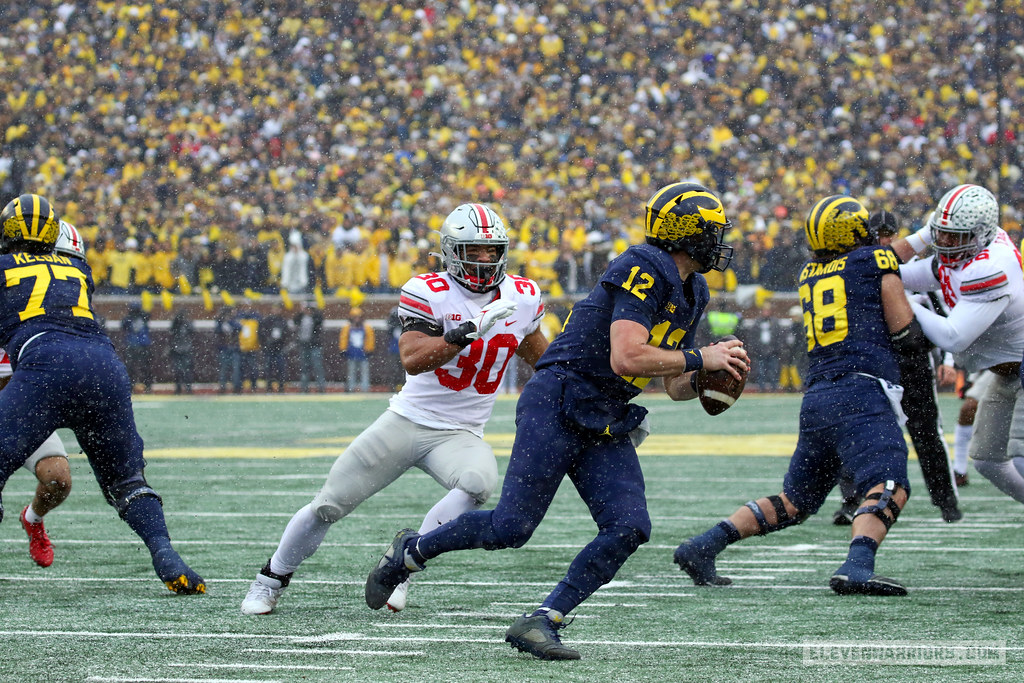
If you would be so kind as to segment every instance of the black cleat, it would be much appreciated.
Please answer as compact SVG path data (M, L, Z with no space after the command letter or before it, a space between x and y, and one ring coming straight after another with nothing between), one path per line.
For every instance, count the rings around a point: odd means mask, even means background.
M717 575L715 564L715 555L702 551L691 541L686 541L678 546L674 554L674 561L680 568L688 574L697 586L724 586L733 584L731 579Z
M853 519L859 504L855 501L844 501L840 509L833 514L833 524L839 526L848 526L852 525Z
M848 575L836 573L830 579L830 588L839 595L897 596L907 596L907 589L902 584L893 579L872 573L866 581L852 581Z
M965 487L969 485L969 478L967 473L965 471L964 473L954 472L954 477L955 483L957 487Z
M396 587L404 582L409 576L412 571L421 571L424 567L416 565L414 569L407 566L405 555L405 550L407 542L412 539L418 538L419 534L411 529L403 529L396 535L388 549L383 555L376 566L369 574L365 586L364 596L367 606L376 610L384 607Z
M533 616L524 614L513 623L506 632L505 641L521 652L526 652L541 660L580 660L580 653L562 643L557 631L568 625L561 621L555 622L546 615L542 614Z
M944 506L939 509L943 520L948 523L954 523L959 521L963 518L963 514L956 504L948 506Z

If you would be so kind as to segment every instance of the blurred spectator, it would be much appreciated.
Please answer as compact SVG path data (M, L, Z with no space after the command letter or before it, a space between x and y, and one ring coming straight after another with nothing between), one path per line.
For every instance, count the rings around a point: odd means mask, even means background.
M383 377L388 389L393 391L398 389L405 379L405 373L400 361L399 340L404 329L399 314L399 307L395 306L390 311L387 320L387 342L386 351L380 365L380 376Z
M257 239L255 235L249 234L244 237L245 245L242 249L240 263L240 281L242 291L249 290L253 292L269 292L269 268L266 248Z
M339 335L339 349L346 359L347 371L346 392L368 392L370 388L370 357L375 351L375 341L374 330L364 318L363 310L357 306L350 310L349 320L343 323Z
M243 389L247 384L251 391L255 391L259 380L260 360L260 333L261 318L260 314L250 307L246 307L237 315L237 320L240 326L239 332L240 372Z
M86 237L99 293L122 292L132 287L129 239L143 246L220 243L242 255L238 232L261 232L273 285L308 292L313 283L283 282L287 234L304 229L313 269L322 270L329 245L368 239L398 255L405 231L414 250L449 209L439 198L492 197L510 208L506 221L526 250L563 243L549 234L563 229L579 259L579 288L588 290L622 240L642 241L642 219L633 210L657 184L682 169L720 194L739 231L754 247L733 266L738 281L789 272L761 259L767 242L794 230L813 197L845 192L917 219L926 215L943 189L958 183L1001 181L1000 198L1012 238L1020 240L1018 207L1024 203L1024 134L1019 102L1024 101L1024 25L1015 6L996 35L992 3L968 3L952 13L946 5L899 0L880 14L869 0L814 5L788 2L675 4L569 0L559 3L327 3L305 0L270 2L58 3L10 0L3 5L25 49L0 62L0 78L13 85L0 112L0 187L37 186ZM764 286L787 292L785 279ZM91 218L79 215L87 200Z
M241 393L242 384L241 371L241 354L239 344L239 334L242 326L235 316L234 307L224 305L216 314L214 327L218 350L218 371L219 393L226 393L228 380L230 379L234 393Z
M129 306L128 312L121 322L121 329L124 335L125 351L125 361L129 375L136 388L140 386L148 394L152 389L153 377L151 348L152 342L149 325L150 314L142 310L140 303L132 302Z
M195 330L193 322L185 311L180 311L175 314L170 327L168 351L174 378L174 394L192 394L194 377L194 344Z
M290 235L288 241L288 250L284 256L281 271L281 287L289 293L294 295L308 292L310 285L310 257L303 246L301 234L297 231L293 231Z
M784 353L784 330L778 319L774 315L770 304L765 304L759 309L757 317L745 320L741 323L742 329L741 335L751 359L751 374L747 385L762 392L773 392L778 391L782 368L780 358Z
M268 392L272 391L283 392L285 387L286 375L285 349L288 336L288 325L286 319L282 316L283 309L279 304L259 324L259 338L264 357L266 386Z
M803 317L803 310L801 305L795 305L788 310L788 318L782 319L783 327L783 342L780 348L780 361L781 365L780 386L783 390L791 392L798 392L802 390L802 378L805 374L805 368L807 360L807 340Z
M172 276L179 287L178 291L182 293L188 292L191 288L198 285L199 258L193 245L190 240L181 240L177 254L170 264ZM181 284L183 278L186 284L183 288Z
M307 393L311 376L315 379L318 392L324 393L326 389L326 379L323 361L323 327L324 319L323 314L312 302L304 302L301 309L297 312L293 320L293 324L296 330L296 337L299 355L300 383L300 388L303 393Z

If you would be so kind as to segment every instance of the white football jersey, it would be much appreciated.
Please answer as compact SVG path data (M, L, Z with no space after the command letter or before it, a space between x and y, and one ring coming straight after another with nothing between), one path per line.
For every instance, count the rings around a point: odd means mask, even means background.
M1009 297L1009 305L983 333L962 353L956 355L956 359L969 373L1007 362L1019 362L1024 352L1024 277L1020 252L1005 231L999 229L994 240L971 260L954 268L938 264L938 284L947 308L952 309L960 302L972 301L980 303L990 302L1003 297ZM924 279L936 283L932 274L932 260L936 257L930 257L918 262L910 262L900 267L906 286L913 288Z
M484 426L490 415L503 374L523 338L537 330L544 313L540 289L531 279L508 275L496 290L481 294L471 292L457 283L446 272L418 275L404 285L400 293L399 316L403 321L418 320L440 326L446 332L476 317L484 306L499 297L516 303L518 307L510 317L499 321L480 339L474 341L441 368L414 376L408 375L401 391L391 398L389 409L418 424L437 429L465 429L482 437Z
M0 349L0 379L12 376L13 371L9 355L8 355L4 349Z

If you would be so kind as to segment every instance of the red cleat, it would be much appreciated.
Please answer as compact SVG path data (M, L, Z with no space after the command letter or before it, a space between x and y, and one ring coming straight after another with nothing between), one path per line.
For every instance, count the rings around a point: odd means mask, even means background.
M33 560L41 567L47 567L52 564L54 557L54 552L53 547L44 527L44 523L40 522L35 524L28 523L25 516L28 508L28 505L23 510L20 516L21 523L29 538L29 553Z

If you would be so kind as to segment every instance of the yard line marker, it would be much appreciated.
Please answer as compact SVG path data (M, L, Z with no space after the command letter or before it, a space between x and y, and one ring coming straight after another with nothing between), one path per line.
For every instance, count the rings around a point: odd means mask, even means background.
M197 683L196 678L152 678L130 677L110 677L92 676L83 680L90 683ZM277 679L235 679L202 679L202 683L284 683Z
M357 650L314 648L297 649L287 648L245 648L241 652L251 652L281 654L320 654L343 655L376 655L393 657L394 656L402 657L404 656L413 657L426 656L427 652L415 650L411 651L381 650Z
M229 669L274 670L301 670L324 671L353 671L355 667L347 666L333 667L335 666L312 665L279 665L263 664L241 663L226 663L222 664L208 663L187 662L183 663L168 663L164 666L183 668L216 669L220 668Z

